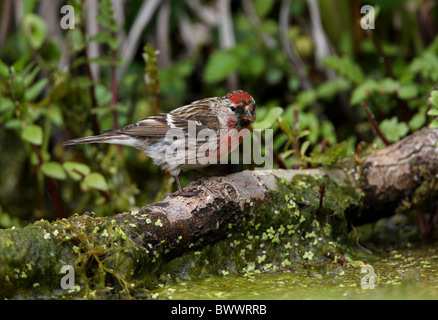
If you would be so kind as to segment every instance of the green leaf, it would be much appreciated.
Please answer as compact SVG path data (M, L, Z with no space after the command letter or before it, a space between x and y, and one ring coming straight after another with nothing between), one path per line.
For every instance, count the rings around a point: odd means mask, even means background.
M47 30L47 26L45 21L39 16L35 14L31 13L27 13L23 19L23 26L24 32L29 43L34 49L39 49L42 45L46 36Z
M420 56L415 58L411 64L409 68L411 72L415 74L420 73L425 79L430 79L435 82L438 80L438 57L433 52L426 51Z
M278 116L279 116L283 113L283 109L280 107L274 107L269 110L267 115L262 119L258 121L256 121L253 125L254 129L258 129L263 130L263 129L272 128L273 123L276 123Z
M310 134L310 130L305 130L301 131L297 136L296 139L298 140L304 137L309 135Z
M63 163L63 166L66 171L71 178L76 181L80 181L81 180L89 175L91 170L90 170L89 166L86 165L78 162L74 162L68 161Z
M416 85L411 84L409 85L405 85L401 87L398 91L398 97L401 99L405 100L409 100L414 98L417 97L418 93L418 90Z
M423 106L425 107L421 107L419 111L412 117L408 124L411 131L415 131L423 127L426 122L426 115L425 111L427 107L428 106ZM437 117L438 115L438 109L437 111Z
M284 120L282 116L278 116L277 119L279 126L284 133L290 138L292 138L292 132L287 121Z
M52 178L59 180L65 180L66 178L66 174L61 164L57 162L52 161L50 162L46 162L42 164L41 169L44 174L45 175Z
M438 120L436 120L432 122L429 127L433 129L438 128Z
M336 79L323 82L316 89L318 98L328 100L333 99L333 98L337 93L350 89L351 85L349 81L342 77L337 77Z
M28 125L22 132L22 136L21 134L22 139L32 144L36 145L40 145L42 144L43 136L43 131L41 127L37 125Z
M427 115L432 116L438 116L438 109L435 108L430 110L427 112Z
M14 104L11 99L5 97L2 97L1 101L0 99L0 114L4 114L7 112L13 112L14 110Z
M41 163L41 159L43 163L50 161L51 157L50 153L42 149L40 149L40 151L38 155L36 154L38 153L33 150L31 151L30 158L30 163L35 166L39 166Z
M5 78L9 76L9 68L0 58L0 77L4 77Z
M103 27L115 32L119 29L115 20L114 13L111 0L102 0L100 1L99 2L99 13L96 17L96 19L99 23Z
M84 38L79 28L77 28L68 31L70 39L70 45L71 49L75 52L78 52L84 49L87 45L89 41L88 39L84 39ZM85 57L82 57L82 60L85 60ZM73 66L78 63L76 63L71 66L72 68Z
M378 82L378 88L379 92L384 93L393 93L400 89L400 84L396 81L390 78L386 78Z
M225 79L227 76L238 68L240 64L240 60L236 54L232 51L215 51L209 58L207 62L206 67L204 71L204 79L208 84L212 84L217 83Z
M34 68L32 63L27 65L26 64L26 69L32 69L33 67L33 70L29 71L29 73L25 72L28 70L23 70L23 73L25 73L25 75L23 78L23 83L26 87L32 84L34 81L38 73L40 72L41 68L42 67L36 66Z
M332 69L342 76L354 83L358 84L362 83L364 79L364 75L362 70L360 66L353 61L349 57L345 57L331 56L333 57L328 57L323 60L323 64Z
M346 141L342 142L334 145L327 148L324 153L312 154L310 158L309 157L310 162L314 165L330 165L339 161L347 157L348 157L348 145Z
M35 83L35 84L25 91L25 96L27 100L31 101L37 98L38 96L46 86L48 83L49 82L47 78L44 78Z
M390 119L386 119L382 121L379 127L387 139L391 142L395 142L399 140L403 137L409 132L409 128L407 124L403 122L398 123L397 117L394 117Z
M324 121L321 126L321 136L328 140L330 144L335 144L337 140L336 135L336 130L331 121Z
M93 172L85 178L84 182L87 187L103 191L107 191L108 189L108 185L105 179L100 173L94 172Z
M113 50L116 50L118 48L118 44L119 42L117 37L111 37L108 42L109 47ZM123 60L121 60L117 63L122 64L123 62Z
M374 91L378 89L379 87L378 83L374 80L370 79L368 79L354 90L351 96L350 105L355 105L367 99L369 95L370 94Z
M21 72L26 65L27 61L26 57L23 56L18 59L12 64L12 68L17 72ZM31 64L27 64L27 67L31 66L29 65Z
M438 90L433 90L435 91L432 91L430 96L429 98L429 102L434 106L438 108Z
M275 1L271 0L255 0L254 2L254 6L258 16L261 18L265 17L271 10L273 5L274 5Z
M245 73L244 72L250 76L257 77L261 76L264 70L265 72L266 68L266 62L263 56L259 55L253 55L246 58L247 63L243 64L240 65L239 70L241 73Z
M100 32L91 37L90 40L92 40L101 43L106 43L110 40L112 36L110 31L104 31Z
M303 155L304 156L307 150L310 145L310 141L306 140L302 145L300 149L301 155Z
M297 98L297 102L296 102L300 107L300 109L302 109L310 105L311 104L318 98L316 90L308 90L300 93Z
M22 128L20 120L16 118L13 118L9 120L4 124L4 128L7 129L18 130Z

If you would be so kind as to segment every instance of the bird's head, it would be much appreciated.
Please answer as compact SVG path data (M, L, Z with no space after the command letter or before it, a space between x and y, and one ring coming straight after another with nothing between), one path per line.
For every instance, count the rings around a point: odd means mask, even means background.
M256 119L256 104L253 98L246 92L241 90L237 90L227 94L224 98L227 102L226 108L228 108L227 112L230 116L230 119L234 119L234 125L239 128L246 128L250 126Z

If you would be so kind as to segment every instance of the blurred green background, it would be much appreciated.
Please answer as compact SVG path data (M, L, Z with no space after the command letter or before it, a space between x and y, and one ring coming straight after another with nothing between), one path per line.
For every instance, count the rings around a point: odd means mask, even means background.
M0 0L0 228L19 226L40 218L51 220L90 210L101 216L134 209L152 202L176 188L171 177L163 173L142 153L134 149L109 145L87 145L65 148L61 143L68 139L89 135L131 123L160 112L166 112L201 98L223 95L232 90L241 89L250 93L257 102L257 121L254 128L274 128L274 149L278 156L276 167L294 168L327 165L365 149L365 145L377 148L384 147L362 107L362 102L370 109L387 140L394 142L426 125L436 126L438 95L430 94L438 80L437 2L432 0L377 1L341 0L177 0L125 1L121 0L69 1L45 0ZM216 165L203 170L208 174L225 174L253 167ZM361 18L375 16L375 29L362 29ZM196 173L188 172L181 175L183 186L197 177ZM371 5L374 11L361 13L363 5Z

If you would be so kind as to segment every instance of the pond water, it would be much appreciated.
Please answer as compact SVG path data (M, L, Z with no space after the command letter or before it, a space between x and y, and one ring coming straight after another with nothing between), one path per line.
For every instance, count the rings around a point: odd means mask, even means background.
M411 249L397 250L376 255L372 262L354 261L344 267L336 264L306 266L301 264L292 265L290 269L273 272L247 274L243 276L232 274L207 277L186 281L182 280L167 284L152 292L152 297L156 299L245 299L255 300L260 299L376 299L438 299L438 251L434 248L427 249ZM369 288L374 282L374 289Z

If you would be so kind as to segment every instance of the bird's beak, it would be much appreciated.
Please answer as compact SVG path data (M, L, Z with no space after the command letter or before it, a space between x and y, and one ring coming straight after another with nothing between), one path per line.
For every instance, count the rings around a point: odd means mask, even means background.
M245 118L253 123L255 120L251 112L250 106L248 105L246 105L245 108L245 115L244 119Z

